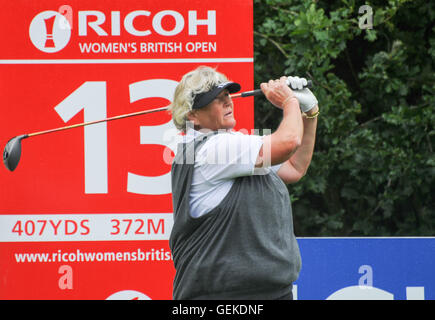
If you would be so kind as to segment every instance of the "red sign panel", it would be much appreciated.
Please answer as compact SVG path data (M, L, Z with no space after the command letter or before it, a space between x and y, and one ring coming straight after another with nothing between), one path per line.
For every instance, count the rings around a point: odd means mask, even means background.
M22 140L21 162L13 173L2 166L0 172L0 299L171 299L174 270L168 241L173 221L170 182L170 163L180 136L166 111L78 128ZM0 145L4 145L14 136L168 105L178 82L185 73L201 65L211 66L241 84L244 91L253 89L252 0L240 0L235 2L187 1L166 2L126 0L98 2L68 1L69 5L58 6L58 2L50 0L32 2L22 0L7 2L0 12L0 35L6 45L0 50L0 93L2 102L0 122ZM235 101L236 130L253 128L253 99L248 98Z

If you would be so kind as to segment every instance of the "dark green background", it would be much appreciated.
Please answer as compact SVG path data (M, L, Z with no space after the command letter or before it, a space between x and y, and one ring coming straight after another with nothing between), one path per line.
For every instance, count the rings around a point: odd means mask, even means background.
M366 2L358 1L296 1L254 0L254 48L255 86L259 87L261 82L284 75L298 75L312 80L315 86L312 90L318 99L320 111L315 152L307 175L299 182L288 187L293 203L296 236L433 236L435 232L434 178L435 172L434 142L435 68L435 2L426 0L408 1L399 0ZM283 115L262 97L255 100L255 128L276 128ZM364 15L358 13L359 6L369 4L373 12L373 29L359 28L359 20Z

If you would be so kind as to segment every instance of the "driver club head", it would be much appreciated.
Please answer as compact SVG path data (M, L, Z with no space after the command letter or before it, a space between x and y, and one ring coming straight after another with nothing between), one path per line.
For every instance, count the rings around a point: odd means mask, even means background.
M6 167L9 171L14 171L18 164L20 160L21 152L21 140L28 137L28 135L20 135L9 140L4 149L3 154L3 161Z

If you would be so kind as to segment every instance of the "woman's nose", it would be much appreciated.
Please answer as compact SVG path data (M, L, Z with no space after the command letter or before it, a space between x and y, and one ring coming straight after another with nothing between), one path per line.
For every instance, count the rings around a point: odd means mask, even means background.
M232 105L232 100L230 96L228 95L227 95L223 97L223 101L225 106L229 106Z

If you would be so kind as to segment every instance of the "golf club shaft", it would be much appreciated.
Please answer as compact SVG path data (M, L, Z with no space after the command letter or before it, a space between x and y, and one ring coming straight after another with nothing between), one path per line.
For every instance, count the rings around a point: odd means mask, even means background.
M242 92L243 93L230 94L231 98L247 97L252 96L258 96L263 94L262 90L260 89L255 89L257 90ZM306 85L302 88L312 88L312 81L310 80L308 80Z
M51 133L70 129L87 126L89 125L121 119L129 117L137 116L161 111L167 111L169 107L162 107L158 108L149 110L145 110L122 115L115 116L103 119L91 121L63 127L48 130L27 134L22 137L23 139L27 138ZM242 93L230 94L231 98L236 98L262 95L263 93L261 89L256 90L243 92ZM309 79L307 85L303 87L311 88L313 83Z
M130 117L146 114L162 111L164 111L168 110L168 107L160 107L162 108L158 108L149 110L145 110L137 112L121 115L98 120L91 121L63 127L48 130L27 134L24 138L32 137L36 136L55 132L66 130L79 127L83 127L88 125L97 124L102 122L106 122L125 118Z

